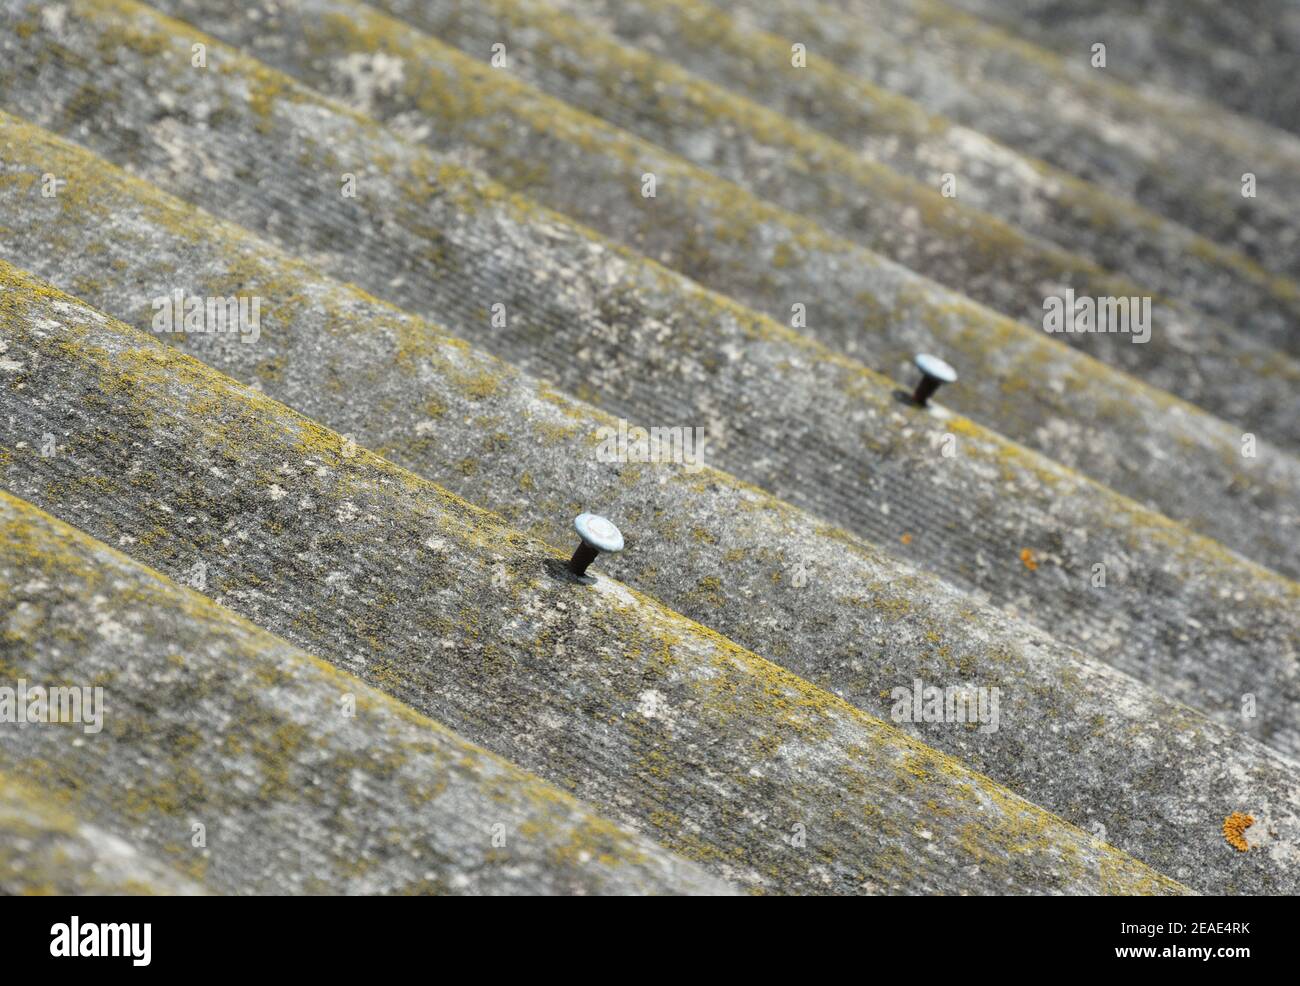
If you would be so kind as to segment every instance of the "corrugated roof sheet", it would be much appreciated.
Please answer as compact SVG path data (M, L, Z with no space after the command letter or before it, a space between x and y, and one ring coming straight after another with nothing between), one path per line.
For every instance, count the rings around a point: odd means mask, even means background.
M309 0L287 5L89 0L51 6L8 2L0 94L0 222L4 268L0 467L7 546L0 557L6 676L76 681L89 669L124 694L103 734L69 745L67 728L0 731L6 803L55 811L121 889L234 892L708 893L713 892L1295 892L1300 857L1298 495L1293 284L1244 258L1236 231L1205 242L1179 225L1200 212L1143 213L1089 164L1088 143L1124 91L1110 82L1070 90L1101 117L1021 113L1034 141L1013 142L988 103L1000 85L1024 103L1058 63L962 19L897 8L880 37L848 33L868 5L806 14L783 3L725 13L684 1L475 4ZM1068 284L1085 293L1160 292L1151 345L1070 346L1034 327L1033 306ZM1283 174L1290 141L1249 122L1210 138L1172 112L1123 166L1146 175L1160 140L1187 150L1171 166L1190 189L1216 159L1251 147ZM151 333L157 298L174 293L264 299L259 337ZM704 463L608 462L598 449L622 417L643 426L701 428ZM629 542L591 587L563 576L573 514L587 508L614 516ZM929 685L997 693L997 722L901 721L897 695ZM883 37L910 44L924 15L997 55L997 70L943 44L896 79ZM914 350L940 351L962 374L927 411L908 404ZM933 192L936 139L973 195ZM1221 834L1232 810L1253 815L1244 853ZM355 689L367 713L335 721L320 710ZM1079 153L1034 161L1054 132L1077 137ZM989 171L1039 176L1012 195L982 180ZM811 39L813 72L788 66L792 37ZM842 80L889 111L848 111ZM221 837L196 852L189 827L201 814ZM936 110L1015 146L975 142ZM5 887L32 888L36 875L4 865ZM356 791L378 792L374 818L356 813ZM967 98L941 100L946 78L963 79ZM507 45L508 68L489 65L493 37ZM807 305L807 323L786 327L792 299Z

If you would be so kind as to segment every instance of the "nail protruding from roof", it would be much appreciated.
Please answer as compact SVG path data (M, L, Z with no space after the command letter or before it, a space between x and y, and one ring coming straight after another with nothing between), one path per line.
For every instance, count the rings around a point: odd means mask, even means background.
M622 551L624 546L624 539L617 526L603 516L585 512L575 518L574 525L582 540L569 562L568 568L572 574L587 584L594 584L595 578L585 575L587 567L602 553L616 553Z
M929 399L943 383L953 383L958 379L956 371L943 359L929 354L921 353L914 356L914 363L921 372L922 377L913 394L913 401L917 406L926 407Z

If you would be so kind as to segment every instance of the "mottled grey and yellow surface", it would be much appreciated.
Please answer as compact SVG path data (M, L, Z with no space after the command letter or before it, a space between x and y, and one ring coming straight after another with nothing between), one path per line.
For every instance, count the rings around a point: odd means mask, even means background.
M319 661L30 506L0 492L0 614L9 642L3 672L36 688L85 682L103 691L104 727L27 725L0 748L0 764L66 801L100 825L214 891L229 893L717 893L727 886L652 844L588 812L569 795L527 775L355 679Z
M1086 4L1066 6L1049 0L953 0L952 6L973 12L1064 55L1088 49L1099 38L1105 38L1118 57L1112 63L1118 76L1170 96L1171 104L1184 94L1208 97L1244 114L1264 120L1295 133L1300 131L1300 90L1295 68L1300 48L1300 8L1288 0L1236 0L1231 4L1174 0L1091 0ZM952 10L930 2L916 5L946 17ZM1184 110L1206 112L1205 101L1192 100ZM1230 124L1235 121L1217 112L1215 124ZM1148 85L1157 80L1161 89Z
M218 600L508 758L741 887L778 892L1180 892L1180 885L855 707L607 577L580 595L553 550L473 506L361 449L350 453L343 438L165 346L5 267L0 313L30 412L67 437L55 457L20 448L5 457L3 485L102 540L129 544L139 557L183 574L189 559L211 558L205 577ZM347 802L287 780L284 809L301 796L343 811ZM195 729L189 739L224 766L214 730ZM310 777L312 755L273 750ZM193 770L194 754L176 750L179 770ZM383 763L382 748L355 752Z
M7 895L187 895L200 892L198 886L169 867L141 854L134 844L87 823L70 813L43 790L45 779L32 785L0 772L0 893Z
M190 352L467 498L479 502L556 545L570 538L569 518L587 502L596 502L624 521L636 549L603 564L631 584L882 718L893 709L892 689L920 679L946 684L980 681L1001 689L1000 725L993 732L948 724L910 723L910 731L1084 828L1103 826L1113 844L1205 889L1280 889L1295 871L1280 865L1295 856L1295 778L1272 755L1230 732L1277 721L1285 703L1266 703L1256 720L1243 720L1234 706L1220 727L1113 671L891 558L873 546L713 469L654 463L602 469L594 454L599 430L615 420L467 347L440 330L319 275L267 244L20 127L0 125L0 143L15 161L21 135L28 151L71 175L97 171L81 211L114 218L108 226L80 227L68 216L59 225L75 239L102 244L110 260L84 272L68 251L43 249L43 233L20 240L33 268L79 288L83 297L147 330L152 313L133 304L139 288L174 263L218 292L230 289L225 266L236 255L241 287L294 283L299 296L278 306L257 346L193 338ZM1223 854L1214 803L1270 805L1272 855ZM1058 764L1077 760L1086 750L1087 784L1061 785ZM0 215L19 211L21 199L4 195ZM207 230L202 239L183 235L193 227Z
M1300 377L1295 215L1277 194L1300 173L1295 139L1221 109L1126 86L936 2L893 0L717 5L688 0L399 0L227 4L216 0L5 0L0 7L0 467L1 677L103 684L120 695L102 730L0 722L0 875L7 890L84 892L841 893L1295 893L1300 887ZM1044 333L1041 303L1064 291L1153 298L1152 338ZM156 301L175 293L262 299L258 332L156 335ZM589 587L565 575L574 513L609 514L628 538ZM698 459L610 461L602 437L629 425L699 429ZM913 720L900 695L927 687L996 696L992 721ZM917 349L943 354L961 373L928 410L909 404ZM1241 846L1223 838L1231 812L1252 817ZM1262 192L1234 202L1247 159Z

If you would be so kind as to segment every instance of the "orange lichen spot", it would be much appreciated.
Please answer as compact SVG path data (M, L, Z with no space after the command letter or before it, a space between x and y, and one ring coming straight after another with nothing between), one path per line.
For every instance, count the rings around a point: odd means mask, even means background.
M909 533L904 533L900 538L901 544L907 545L911 543L912 539L912 535Z
M1233 812L1224 821L1222 831L1228 843L1239 851L1244 852L1248 850L1249 846L1244 836L1244 831L1254 823L1253 816L1239 812Z
M1032 549L1028 548L1021 549L1019 557L1021 561L1028 570L1035 571L1039 565Z

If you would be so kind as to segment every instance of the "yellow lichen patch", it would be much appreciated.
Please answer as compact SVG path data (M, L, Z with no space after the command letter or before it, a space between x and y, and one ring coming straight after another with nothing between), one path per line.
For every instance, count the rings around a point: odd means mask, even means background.
M1038 567L1038 562L1034 551L1030 548L1026 547L1021 550L1019 554L1020 561L1028 571L1036 571Z
M1225 820L1222 827L1223 834L1229 845L1241 852L1245 852L1249 849L1249 845L1244 836L1245 830L1255 823L1253 816L1239 812L1233 811Z
M500 386L500 380L483 369L468 375L453 377L453 382L468 399L475 401L485 400L496 394Z

